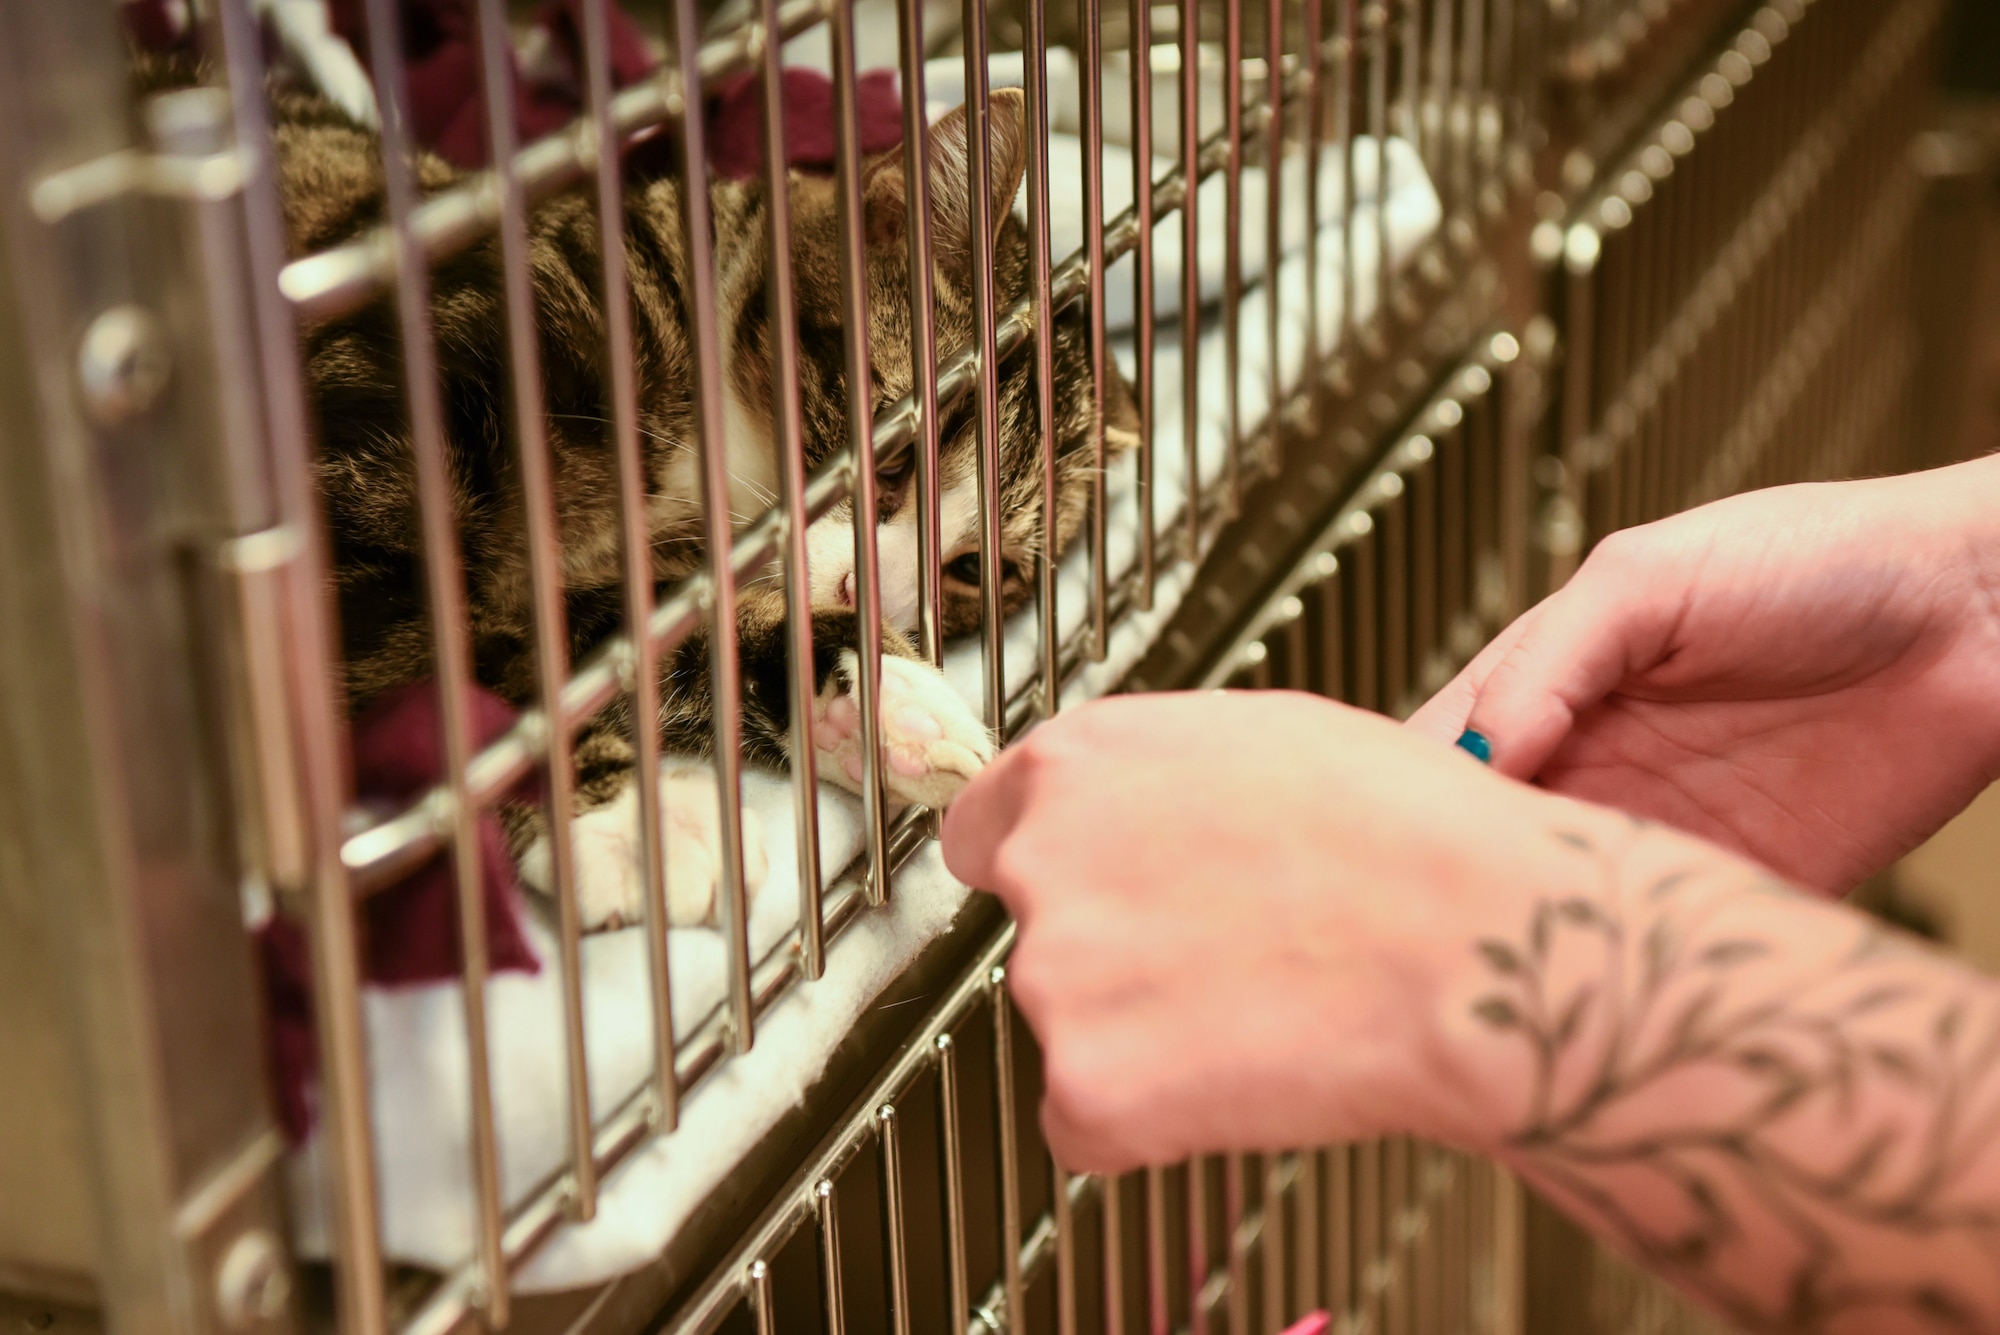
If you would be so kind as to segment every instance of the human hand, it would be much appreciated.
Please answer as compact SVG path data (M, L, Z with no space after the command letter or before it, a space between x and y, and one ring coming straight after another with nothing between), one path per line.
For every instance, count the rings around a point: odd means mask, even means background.
M1495 769L1545 788L1661 820L1754 858L1796 883L1842 893L1928 837L2000 773L2000 459L1870 482L1784 487L1733 498L1606 538L1563 589L1518 620L1409 722L1413 728L1448 740L1471 728L1489 740Z
M1116 697L1064 713L1000 756L945 814L944 854L954 875L1001 898L1019 925L1008 985L1044 1049L1044 1130L1057 1157L1075 1170L1115 1170L1221 1148L1272 1148L1408 1131L1467 1144L1490 1126L1437 1037L1442 995L1474 965L1473 938L1510 930L1526 915L1525 898L1579 875L1548 829L1561 800L1497 777L1456 751L1410 735L1382 718L1302 694L1264 692Z

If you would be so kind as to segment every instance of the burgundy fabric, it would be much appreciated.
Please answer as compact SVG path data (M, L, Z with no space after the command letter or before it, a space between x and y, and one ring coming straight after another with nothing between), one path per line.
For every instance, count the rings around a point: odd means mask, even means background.
M404 38L414 132L423 144L460 166L484 166L488 159L471 0L403 0ZM555 131L581 113L585 102L580 0L549 0L535 16L555 57L529 83L514 69L517 124L523 142ZM712 171L727 178L749 178L761 172L761 96L755 76L744 75L729 82L709 97L707 122ZM832 170L835 158L835 125L831 82L816 70L785 70L787 161L801 170ZM877 152L900 145L902 108L894 71L865 72L856 83L862 149ZM613 86L627 87L651 73L652 57L636 24L615 4L609 13ZM335 29L367 57L363 0L331 0ZM671 169L655 145L634 145L641 176Z
M196 40L196 26L187 21L187 11L170 5L167 0L123 0L120 9L123 21L134 42L143 49L161 54L193 50Z
M358 928L363 982L396 987L457 978L462 963L454 866L442 850L395 884L369 896L359 905ZM267 1025L268 1066L275 1108L284 1132L295 1144L311 1130L318 1065L313 1021L310 958L300 925L277 914L258 932L257 951L263 974ZM352 752L357 800L369 809L401 808L440 779L444 770L437 691L428 680L391 691L354 722ZM487 811L478 824L489 967L496 972L538 972L540 965L525 935L515 865L499 818ZM514 724L515 712L497 697L475 687L471 693L475 745L490 743Z
M745 74L725 83L712 97L708 133L712 170L718 175L742 180L761 175L763 160L762 91L757 77ZM801 170L832 171L836 161L836 122L831 81L815 70L788 67L782 76L787 162ZM856 82L861 148L868 154L894 148L902 142L902 105L895 71L877 70L863 73Z
M463 168L488 165L489 157L475 22L475 0L402 0L403 40L412 128L419 142ZM545 31L555 63L538 82L527 82L510 52L510 72L518 138L525 142L556 131L576 117L585 106L581 0L547 0L532 22ZM607 12L613 87L623 88L648 75L653 62L637 24L615 4ZM367 61L367 37L363 0L329 0L333 28Z
M256 934L254 946L263 986L266 1033L266 1072L273 1108L288 1143L299 1144L310 1132L316 1113L317 1054L310 983L310 961L305 934L295 921L276 914Z
M440 853L392 888L369 896L361 903L361 945L365 980L397 986L455 977L461 964L455 871L450 857ZM352 744L356 793L364 807L404 807L442 778L444 770L437 692L428 680L392 691L355 721ZM493 969L535 972L539 965L523 934L517 904L519 886L505 831L490 810L478 819L489 960ZM494 741L514 723L515 712L498 698L474 686L470 695L475 746Z

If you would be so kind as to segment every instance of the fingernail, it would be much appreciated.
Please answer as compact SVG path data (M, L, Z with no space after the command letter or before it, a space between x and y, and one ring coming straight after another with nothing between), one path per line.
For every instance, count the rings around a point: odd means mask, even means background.
M1468 727L1457 739L1455 745L1471 755L1482 763L1490 764L1492 753L1491 743L1485 735Z

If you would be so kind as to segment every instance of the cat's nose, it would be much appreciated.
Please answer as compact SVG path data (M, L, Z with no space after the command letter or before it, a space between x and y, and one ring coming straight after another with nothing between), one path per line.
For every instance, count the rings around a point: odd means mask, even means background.
M839 588L839 600L841 605L850 607L856 605L856 573L850 570L844 577Z

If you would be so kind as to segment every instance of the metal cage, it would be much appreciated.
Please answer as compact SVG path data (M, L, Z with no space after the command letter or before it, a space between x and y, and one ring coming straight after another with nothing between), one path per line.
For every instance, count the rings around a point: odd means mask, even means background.
M781 494L767 513L731 524L702 91L746 75L762 89L772 254L790 256L780 89L785 40L825 28L831 48L848 383L868 383L855 0L763 0L717 16L678 0L659 13L659 70L614 92L606 0L580 5L586 113L563 132L522 144L506 99L510 17L502 0L475 4L491 168L426 196L412 175L407 82L393 0L367 3L388 212L358 238L314 254L286 255L264 83L263 5L217 0L198 7L219 88L134 104L108 6L12 6L0 22L0 354L0 718L0 1033L0 1125L0 1290L139 1330L438 1335L472 1326L602 1331L1273 1331L1320 1307L1354 1335L1609 1329L1668 1319L1617 1270L1563 1261L1504 1172L1410 1141L1207 1158L1110 1180L1064 1175L1038 1141L1034 1042L1005 1001L1008 925L978 903L917 956L872 1010L789 1114L645 1267L571 1295L518 1298L512 1278L646 1146L675 1141L680 1105L749 1049L776 1006L814 986L851 927L882 911L934 829L930 812L891 813L881 779L879 642L862 634L863 843L851 866L821 865L810 739L792 770L799 924L768 952L752 951L745 886L734 597L774 563L786 573L793 718L808 717L813 688L804 528L839 504L854 506L861 623L877 625L876 464L912 456L923 532L937 533L939 419L969 404L980 435L980 714L1004 741L1080 695L1171 686L1288 687L1405 714L1611 530L1751 485L1912 467L1917 330L1908 250L1921 184L1905 150L1922 122L1940 0L1299 0L962 7L975 237L989 234L984 129L995 36L1020 51L1027 112L1028 300L999 309L990 245L974 255L974 343L935 345L929 227L910 228L915 389L878 412L850 403L845 449L807 476L791 396L776 404ZM443 781L392 811L353 804L300 327L385 302L401 333L442 719ZM615 701L655 717L661 656L705 628L712 648L727 986L712 1011L674 1023L653 731L636 729L654 1075L613 1102L592 1100L569 811L576 730ZM385 1260L355 900L434 856L455 865L475 1227L469 1252L440 1271ZM537 694L498 740L476 745L464 688L473 679L427 293L438 264L495 236L534 619ZM1083 310L1100 410L1110 367L1106 274L1135 268L1131 376L1141 415L1128 569L1101 467L1083 531L1084 611L1066 631L1053 558L1035 568L1031 672L1009 673L998 579L998 367L1030 358L1048 437L1054 312ZM532 210L565 191L592 199L609 259L603 276L625 559L622 630L571 663L525 235ZM562 1165L523 1197L503 1194L491 1083L478 816L536 775L548 820L564 1072ZM679 144L707 567L675 587L650 579L620 245L620 147L665 128ZM308 926L332 1261L294 1261L244 920L278 904ZM895 4L908 189L925 188L925 6ZM1227 245L1219 298L1181 264L1177 324L1156 320L1156 246L1173 234L1186 258L1219 226ZM1082 177L1051 177L1051 43L1075 55ZM1409 146L1436 201L1435 225L1406 247L1389 221L1392 142ZM768 294L777 384L797 379L791 280L782 264ZM1106 121L1130 135L1133 207L1107 217ZM1279 303L1287 209L1306 218L1303 312ZM943 662L936 537L920 569L921 651ZM1264 266L1245 272L1245 168L1263 165ZM1183 488L1161 490L1156 428L1178 394ZM1053 253L1051 194L1081 197L1083 246ZM1218 353L1227 367L1218 406L1193 361ZM1226 423L1216 461L1197 447L1205 412ZM1107 99L1105 72L1122 52L1126 95Z

